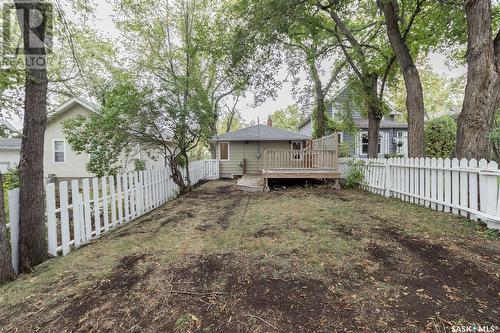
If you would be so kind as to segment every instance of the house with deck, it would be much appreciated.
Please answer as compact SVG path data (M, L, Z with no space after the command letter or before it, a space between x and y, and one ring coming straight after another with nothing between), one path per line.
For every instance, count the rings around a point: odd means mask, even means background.
M368 119L362 116L360 109L354 102L353 92L345 87L341 92L332 99L327 106L327 116L335 120L341 120L343 112L348 111L352 116L352 120L359 132L354 135L343 132L338 132L338 142L342 145L347 145L350 156L367 157L368 149ZM402 114L394 110L381 120L378 147L379 157L383 158L387 155L393 155L408 156L408 124L402 120ZM305 135L312 135L312 123L310 115L298 126L298 132Z
M317 179L332 178L338 178L337 148L336 135L331 136L330 140L326 139L311 141L311 136L279 128L272 127L272 121L269 117L267 125L259 124L219 135L213 138L216 143L216 152L219 163L219 173L221 177L232 178L246 176L242 178L243 181L252 179L258 184L265 184L270 179L278 179L289 178L304 179L313 178Z

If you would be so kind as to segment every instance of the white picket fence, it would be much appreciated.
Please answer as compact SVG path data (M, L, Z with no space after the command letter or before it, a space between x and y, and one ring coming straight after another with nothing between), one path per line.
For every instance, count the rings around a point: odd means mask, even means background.
M119 175L88 179L74 179L69 182L64 181L57 184L51 183L46 186L46 207L48 252L53 256L64 255L104 233L119 227L162 205L169 200L176 197L178 193L178 186L172 181L169 167L126 173ZM19 239L19 189L15 189L8 192L9 218L8 230L10 230L13 267L17 270L19 259L18 243ZM219 160L204 160L192 162L189 166L190 178L193 185L204 179L219 179ZM187 170L183 170L184 177Z
M350 159L339 159L339 168L344 178L351 167L357 167L364 175L364 181L361 187L366 190L389 197L394 197L417 204L426 206L438 211L451 212L475 220L485 221L489 228L500 229L500 171L496 162L488 162L483 159L478 162L473 159L469 160L465 159L407 158L372 159Z

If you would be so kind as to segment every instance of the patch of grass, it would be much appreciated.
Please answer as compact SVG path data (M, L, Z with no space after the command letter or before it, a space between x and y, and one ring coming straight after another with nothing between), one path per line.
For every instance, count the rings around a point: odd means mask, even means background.
M36 268L33 274L21 276L17 281L0 286L0 332L15 329L27 333L41 327L47 331L75 330L90 331L118 325L126 330L206 332L292 332L364 331L414 332L416 328L424 328L435 312L450 322L464 318L491 322L494 317L494 287L499 271L498 234L488 231L465 219L394 199L388 199L356 189L336 192L327 186L296 188L267 193L250 193L235 191L230 181L213 181L204 184L195 190L73 252L69 256L52 259Z

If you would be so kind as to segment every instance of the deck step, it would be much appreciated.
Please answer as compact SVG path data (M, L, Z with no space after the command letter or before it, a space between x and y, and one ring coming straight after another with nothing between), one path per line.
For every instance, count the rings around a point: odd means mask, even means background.
M244 175L237 181L236 186L237 189L252 192L262 192L264 189L264 179L262 176L258 175Z

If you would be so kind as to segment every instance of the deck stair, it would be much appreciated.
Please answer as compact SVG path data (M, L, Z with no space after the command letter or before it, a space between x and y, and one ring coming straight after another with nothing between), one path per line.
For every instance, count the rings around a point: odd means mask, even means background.
M246 191L251 192L263 192L265 183L264 182L264 178L260 175L244 175L237 181L236 186L237 189Z

